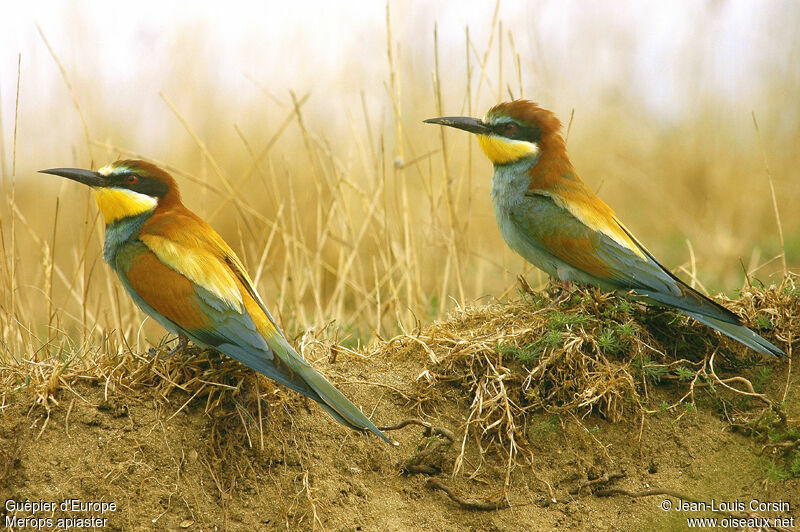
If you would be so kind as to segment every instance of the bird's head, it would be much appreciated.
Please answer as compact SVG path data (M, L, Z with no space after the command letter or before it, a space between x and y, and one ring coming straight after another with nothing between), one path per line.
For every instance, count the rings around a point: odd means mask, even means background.
M179 193L174 179L165 171L150 163L139 160L122 160L110 164L96 171L70 168L57 168L39 171L70 179L89 186L93 189L95 198L107 225L121 219L153 211L161 204L173 201L179 201Z
M559 138L560 123L553 113L539 107L536 103L526 100L514 100L515 101L501 103L491 108L482 119L466 117L445 117L428 119L423 122L448 126L464 130L476 134L481 148L494 165L512 164L527 158L534 159L540 156L543 145L552 139Z

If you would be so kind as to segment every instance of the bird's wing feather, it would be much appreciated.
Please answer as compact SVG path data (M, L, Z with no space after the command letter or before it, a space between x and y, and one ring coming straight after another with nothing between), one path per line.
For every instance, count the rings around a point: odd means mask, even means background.
M241 313L243 304L241 295L236 284L236 278L231 270L214 250L200 242L183 242L166 235L148 234L139 235L139 239L165 264L181 274L195 284L204 288L212 293L233 310Z
M173 213L168 217L159 218L155 216L147 223L139 238L166 264L180 272L192 281L218 297L231 308L241 311L246 302L243 298L244 293L248 294L263 312L251 313L260 331L266 334L282 333L257 292L251 280L238 257L223 239L204 221L189 211L181 213Z
M172 331L208 329L214 327L209 317L195 301L196 287L188 278L161 262L155 254L140 241L123 245L115 255L115 261L112 265L126 288L139 306L148 314L155 317L163 325Z
M216 348L223 344L232 343L259 353L260 357L270 361L273 357L263 335L248 313L231 308L228 303L213 292L189 279L183 272L165 263L149 247L142 243L127 245L124 253L117 253L117 271L139 304L143 301L149 308L143 309L151 314L153 310L183 332L197 339L201 344ZM243 301L242 305L246 310L248 301Z
M658 302L732 323L741 323L736 315L692 289L666 269L614 218L602 221L605 226L615 226L615 233L622 233L626 238L611 238L609 229L601 230L597 227L591 227L575 216L567 209L557 204L550 195L528 193L511 214L511 219L531 244L556 257L568 265L597 280L597 284L624 290L633 290Z
M288 387L313 399L341 423L357 429L368 429L390 442L366 416L338 390L296 353L271 317L237 256L211 228L204 224L205 232L175 231L169 236L151 231L139 235L140 245L145 248L124 272L132 291L170 322L175 324L195 342L218 350ZM162 288L168 285L182 287L174 301L167 302ZM190 314L204 317L205 321L198 328L199 321L189 323L182 317ZM152 279L163 279L154 285Z
M132 294L145 311L155 310L159 316L200 345L216 349L290 388L319 401L319 396L306 381L303 369L307 364L294 354L290 346L281 344L286 340L276 331L261 331L252 317L260 315L260 308L250 296L244 299L245 312L240 312L232 308L216 294L193 282L184 275L161 261L158 256L145 246L141 247L127 264L118 270L125 284L131 288Z
M638 243L631 237L630 233L619 224L612 209L599 198L581 182L580 184L564 190L560 193L554 193L548 190L532 189L527 192L529 196L547 196L558 206L572 214L576 219L591 229L604 234L634 254L644 259L645 254Z

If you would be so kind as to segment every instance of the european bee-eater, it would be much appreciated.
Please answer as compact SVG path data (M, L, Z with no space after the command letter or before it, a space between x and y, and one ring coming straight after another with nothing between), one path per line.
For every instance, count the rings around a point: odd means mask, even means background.
M651 303L672 307L763 354L787 356L785 352L743 325L737 315L694 290L661 265L618 219L613 210L595 195L578 176L567 155L565 143L560 133L561 124L554 114L527 100L517 100L496 105L481 119L462 117L445 117L429 119L424 122L457 128L476 134L480 147L494 165L491 193L496 218L503 238L513 250L556 280L594 285L603 289L636 296Z
M103 255L137 305L166 329L179 336L179 346L185 345L188 338L200 346L217 350L319 403L331 416L344 425L357 430L370 430L388 442L393 443L358 408L295 352L270 314L236 254L211 226L183 205L176 182L167 172L145 161L127 160L113 163L97 171L66 168L49 169L41 172L68 178L91 187L106 225Z

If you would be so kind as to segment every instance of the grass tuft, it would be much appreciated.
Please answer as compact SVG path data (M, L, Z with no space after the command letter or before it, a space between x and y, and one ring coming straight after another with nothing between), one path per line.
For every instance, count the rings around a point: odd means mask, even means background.
M770 411L776 413L769 419L786 419L785 407L764 394L764 388L774 383L772 366L784 362L777 359L764 360L747 348L694 321L677 317L674 313L632 303L617 296L594 289L581 289L557 310L552 309L547 297L529 297L529 288L523 287L524 297L511 302L463 308L415 333L401 335L371 348L369 355L417 357L426 367L413 395L421 409L435 409L441 401L452 401L454 392L471 410L463 429L460 458L473 435L508 454L510 464L517 452L550 430L536 416L570 414L582 418L595 412L613 423L665 411L679 418L696 411L698 400L709 402L721 415L751 420ZM775 327L764 333L769 340L785 346L784 339L800 337L800 324L785 317L800 313L800 300L782 286L773 285L766 288L745 288L738 300L716 297L753 327L759 316L771 315ZM673 403L653 398L651 386L675 388L679 398ZM761 435L775 425L768 423L754 430ZM454 464L457 472L464 462L459 458ZM795 280L791 277L784 282L794 286Z

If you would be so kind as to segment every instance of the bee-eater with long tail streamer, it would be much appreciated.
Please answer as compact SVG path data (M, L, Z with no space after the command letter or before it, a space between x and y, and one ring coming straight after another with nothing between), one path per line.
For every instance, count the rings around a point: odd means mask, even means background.
M565 143L560 133L561 124L554 114L527 100L517 100L496 105L481 119L465 117L445 117L429 119L424 122L457 128L476 134L480 147L494 165L491 194L496 217L502 236L510 247L528 261L561 282L578 282L625 294L631 293L648 302L674 308L763 354L787 356L785 352L746 327L734 313L694 290L661 265L618 219L612 209L596 196L580 179L567 156Z
M41 172L68 178L91 187L106 224L103 254L105 260L113 269L130 295L141 309L169 331L178 335L181 348L190 340L200 346L217 350L276 381L316 401L337 421L353 429L371 431L388 442L392 443L356 406L297 354L271 316L239 259L225 241L203 220L182 204L177 184L169 174L152 164L137 159L114 162L98 171L67 168L48 169Z

